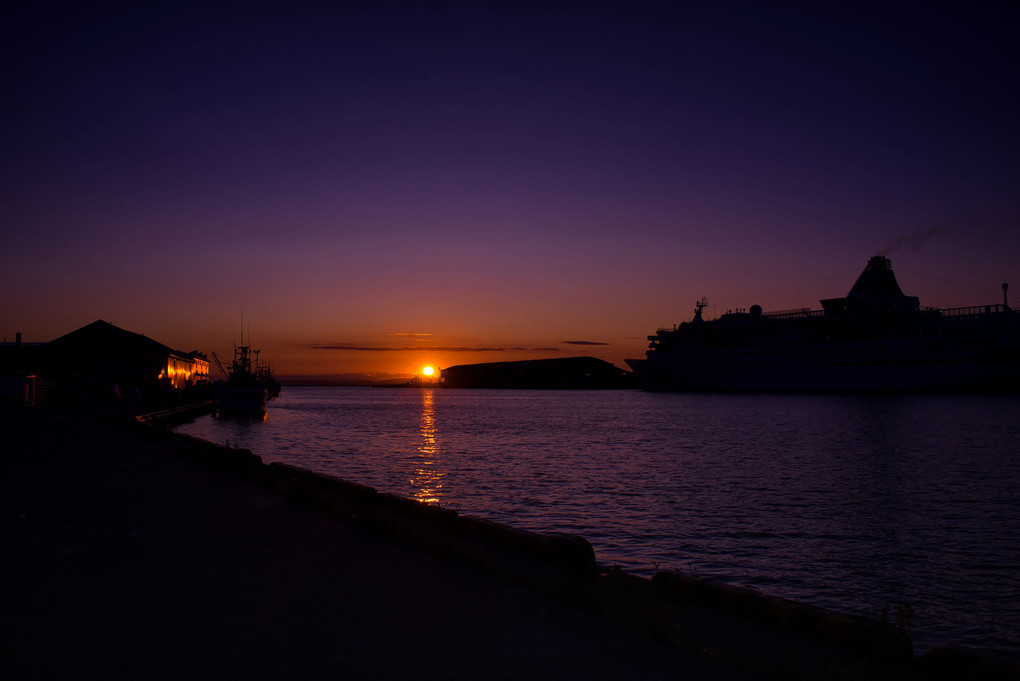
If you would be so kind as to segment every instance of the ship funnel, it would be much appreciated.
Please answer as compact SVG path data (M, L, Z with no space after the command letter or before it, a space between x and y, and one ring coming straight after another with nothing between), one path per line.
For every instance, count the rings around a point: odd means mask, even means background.
M866 269L873 270L892 270L891 261L890 259L882 255L877 255L870 258L866 267Z
M870 258L866 266L845 298L822 300L823 309L830 315L842 316L867 312L869 315L879 310L886 312L907 312L916 311L920 308L918 298L904 294L897 281L889 259L881 254Z
M849 298L861 299L870 301L893 298L900 298L905 295L900 288L893 272L890 259L881 255L877 255L870 258L866 267L848 294Z

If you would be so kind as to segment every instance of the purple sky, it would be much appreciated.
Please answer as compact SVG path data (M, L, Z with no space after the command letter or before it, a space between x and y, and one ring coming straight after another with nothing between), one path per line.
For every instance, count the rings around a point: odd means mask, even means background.
M4 69L0 225L0 336L46 341L100 318L187 351L194 348L228 357L244 310L245 330L284 375L413 374L423 366L586 354L616 362L643 354L649 332L691 317L694 300L708 295L712 312L759 303L767 310L811 306L846 292L869 257L888 248L903 291L934 307L1001 302L1001 282L1010 281L1020 300L1020 229L1017 12L967 4L776 8L773 3L578 4L488 5L362 3L364 9L302 5L138 7L116 11L39 2L1 11Z

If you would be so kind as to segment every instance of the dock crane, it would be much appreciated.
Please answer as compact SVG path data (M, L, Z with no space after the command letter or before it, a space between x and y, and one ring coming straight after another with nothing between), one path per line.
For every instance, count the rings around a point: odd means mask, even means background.
M215 363L219 370L224 376L229 378L229 374L224 368L221 361L218 357L215 352L212 352L211 355Z

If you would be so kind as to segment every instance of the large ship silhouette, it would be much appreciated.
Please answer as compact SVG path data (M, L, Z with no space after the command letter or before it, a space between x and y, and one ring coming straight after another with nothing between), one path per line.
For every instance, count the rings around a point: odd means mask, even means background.
M766 313L756 304L745 312L730 312L710 321L703 318L706 300L698 301L693 319L671 329L660 329L653 335L644 359L626 359L645 389L665 391L775 392L1020 392L1020 315L1008 307L1007 284L1003 284L1003 304L943 309L921 308L918 297L903 294L887 257L873 256L846 297L821 300L822 309Z

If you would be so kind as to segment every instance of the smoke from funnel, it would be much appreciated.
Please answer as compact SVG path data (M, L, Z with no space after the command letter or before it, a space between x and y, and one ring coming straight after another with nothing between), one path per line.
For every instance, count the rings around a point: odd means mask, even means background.
M879 255L886 256L890 253L900 249L906 246L910 248L912 253L918 251L932 236L945 230L945 227L937 226L894 239L879 251Z

